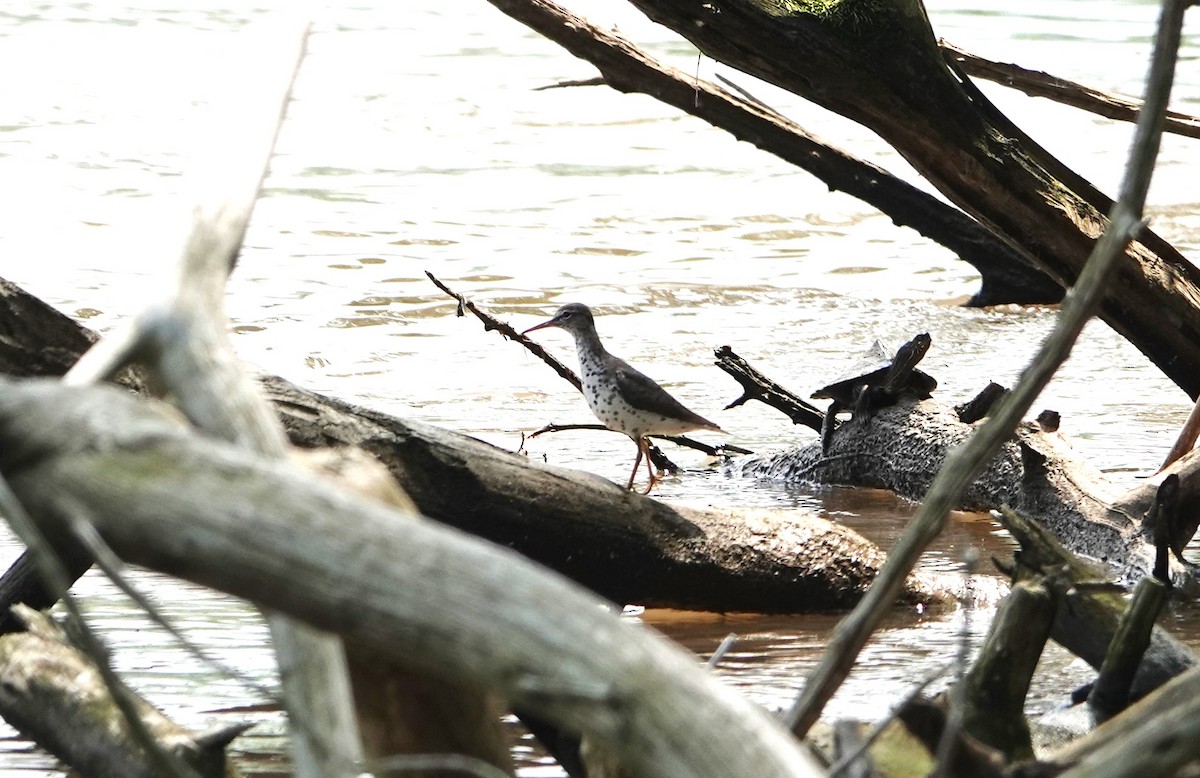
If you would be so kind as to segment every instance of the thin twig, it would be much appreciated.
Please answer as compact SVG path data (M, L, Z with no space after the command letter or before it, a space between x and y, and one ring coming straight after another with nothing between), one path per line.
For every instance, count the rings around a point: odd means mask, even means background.
M735 633L728 633L706 662L706 666L710 669L717 667L718 665L740 637Z
M753 451L738 446L726 444L714 446L683 436L657 435L651 435L646 437L667 440L680 446L700 451L711 456L719 456L723 454L735 454L744 455L753 453ZM614 431L600 424L589 423L567 424L549 423L525 436L530 439L546 434L569 431Z
M469 311L483 323L485 331L497 331L506 338L520 344L544 362L560 376L569 382L582 393L582 383L576 373L551 355L537 342L524 336L510 325L481 310L471 301L463 295L452 290L430 272L425 271L430 280L441 290L458 301L458 316L463 316L464 309Z
M582 383L574 372L550 354L538 343L526 337L506 322L496 318L481 309L465 296L454 291L428 271L424 271L430 280L442 291L458 301L458 316L464 316L463 310L469 311L484 324L485 331L497 331L506 338L519 343L545 363L582 393ZM683 436L648 436L668 440L681 446L702 451L710 455L716 455L719 449L735 453L751 453L746 450L728 446L715 448ZM649 446L649 455L654 466L660 470L676 472L680 470L655 444ZM609 428L599 425L586 424L572 425L558 425L550 424L527 436L532 438L544 433L569 430L594 429L605 430Z
M1011 392L998 402L996 410L963 445L952 451L932 483L921 506L904 535L893 546L880 573L856 608L839 624L825 652L787 716L787 723L798 736L806 735L837 688L842 684L876 626L893 605L904 581L927 546L940 534L952 505L965 487L972 482L993 457L1066 358L1081 330L1098 307L1108 281L1127 245L1144 225L1141 215L1161 137L1162 116L1169 98L1186 1L1166 0L1160 19L1149 76L1144 110L1140 116L1121 189L1105 230L1073 288L1066 295L1053 331L1049 334Z

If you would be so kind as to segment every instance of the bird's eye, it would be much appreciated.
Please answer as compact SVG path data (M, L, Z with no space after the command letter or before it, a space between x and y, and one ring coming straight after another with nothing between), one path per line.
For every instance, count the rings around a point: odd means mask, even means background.
M570 318L573 316L573 312L569 311L568 311L561 313L561 318L566 319Z

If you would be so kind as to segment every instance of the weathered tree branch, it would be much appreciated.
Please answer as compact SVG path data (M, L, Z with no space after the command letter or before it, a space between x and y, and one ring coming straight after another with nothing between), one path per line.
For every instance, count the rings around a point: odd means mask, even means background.
M819 665L815 668L788 718L794 732L803 736L817 719L823 707L848 674L856 658L924 549L941 531L953 502L991 461L1067 356L1080 332L1107 295L1108 278L1115 276L1126 246L1143 228L1141 214L1161 139L1161 122L1173 81L1185 3L1180 0L1167 0L1162 12L1149 76L1145 109L1140 117L1119 197L1108 224L1066 300L1055 326L1011 392L999 401L996 409L965 444L951 452L934 480L909 528L889 553L885 567L864 598L838 628ZM918 20L905 18L906 34L915 35L927 30L927 19L922 12Z
M999 111L965 75L946 65L919 0L891 0L871 4L869 13L857 13L858 3L781 4L768 0L630 0L649 17L681 34L708 56L810 100L874 130L956 205L1010 241L1064 287L1077 285L1099 236L1114 218L1112 200L1043 149ZM1131 229L1119 225L1115 232L1130 233L1137 239L1123 247L1113 283L1101 296L1099 316L1136 347L1194 399L1200 390L1200 270L1139 221ZM1147 99L1143 116L1161 107Z
M1028 69L1009 63L1001 63L978 56L943 40L939 40L939 46L947 61L952 62L970 76L989 80L1023 92L1031 96L1045 98L1118 121L1136 122L1142 109L1142 101L1105 91L1039 71ZM1168 109L1164 114L1163 132L1200 139L1200 118Z
M63 499L90 506L103 539L127 561L213 587L342 635L367 649L427 671L485 686L569 729L592 735L636 774L663 776L816 776L821 772L775 719L703 670L689 653L602 607L600 600L510 551L431 522L413 521L377 503L353 497L283 463L267 462L223 443L193 435L155 405L116 389L64 387L53 382L5 382L0 395L0 471L52 539L70 532L61 520Z
M765 105L740 98L706 81L662 65L618 35L596 27L547 0L490 0L496 7L599 68L606 83L619 91L644 93L722 129L813 174L833 190L843 191L886 213L897 225L909 227L952 250L982 275L981 287L971 300L971 305L989 305L1004 302L1058 302L1063 290L1018 250L966 215L875 166L828 145Z

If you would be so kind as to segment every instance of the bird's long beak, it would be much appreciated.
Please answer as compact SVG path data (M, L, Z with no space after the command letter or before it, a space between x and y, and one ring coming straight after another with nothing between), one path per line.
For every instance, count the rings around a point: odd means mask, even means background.
M556 317L527 329L520 334L525 335L534 331L546 328L555 327L559 326Z

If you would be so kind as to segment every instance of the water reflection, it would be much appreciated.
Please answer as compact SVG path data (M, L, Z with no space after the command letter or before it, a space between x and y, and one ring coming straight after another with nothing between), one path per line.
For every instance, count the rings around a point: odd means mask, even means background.
M592 75L588 67L481 3L442 4L412 3L403 14L369 4L320 12L308 59L228 300L237 346L245 360L310 388L409 418L459 429L509 449L546 422L592 421L580 396L524 352L455 314L456 304L428 284L426 269L518 326L540 322L561 303L577 300L594 306L605 342L752 450L779 448L816 437L759 404L721 412L740 389L711 365L712 349L726 344L802 397L829 381L878 337L897 343L928 330L934 345L924 364L940 381L938 397L961 403L992 380L1010 385L1056 316L1053 308L962 309L951 303L974 291L975 273L944 250L743 143L647 99L600 88L534 90L549 83ZM219 66L237 50L236 30L263 12L182 0L163 8L12 2L0 14L0 68L23 76L8 83L0 164L10 187L0 239L0 273L103 331L155 294L155 271L174 259L190 203L183 174L205 112L224 87ZM1080 20L1077 3L932 2L927 4L937 32L970 50L1130 94L1139 92L1154 4L1131 0L1107 5L1102 19ZM1059 411L1081 454L1126 486L1156 467L1188 409L1186 399L1104 325L1093 325L1038 404ZM135 687L190 726L257 712L263 701L188 657L94 575L78 588ZM785 707L828 639L834 615L789 618L648 613L642 617L704 657L732 630L743 637L717 672L765 706ZM971 610L895 613L833 704L833 713L871 717L958 649L967 615L972 646L985 631L999 586L986 569L973 582ZM662 500L816 513L842 523L888 546L912 517L913 504L877 491L729 481L692 452L668 451L688 472L663 481ZM1111 193L1131 129L984 83L984 92L1065 162ZM212 593L145 575L160 604L228 660L267 684L274 679L256 614ZM1194 141L1167 138L1151 207L1158 230L1186 251L1200 244L1193 169ZM530 456L624 480L632 447L626 437L600 433L561 433L526 442ZM810 129L910 179L911 170L867 131L763 85L754 92ZM966 547L1003 558L1012 544L985 514L957 514L921 566L929 573L954 574ZM576 10L643 42L671 65L692 72L696 52L621 3L587 0ZM1047 708L1090 673L1051 646L1031 695L1031 709ZM278 770L283 724L274 712L237 743L263 771ZM0 775L46 772L50 762L12 737L1 742ZM1178 73L1177 106L1194 111L1200 92L1195 68ZM1171 627L1196 644L1196 615L1188 607L1171 613ZM522 740L525 776L557 774ZM573 364L568 338L548 346ZM722 69L702 60L701 76Z

